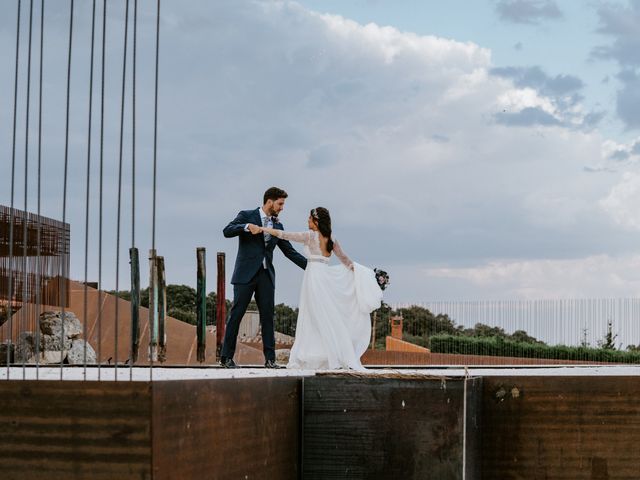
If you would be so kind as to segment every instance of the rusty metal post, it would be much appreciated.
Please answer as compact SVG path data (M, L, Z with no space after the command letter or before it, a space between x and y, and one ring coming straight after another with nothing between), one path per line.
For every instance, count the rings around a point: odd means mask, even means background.
M197 313L197 360L201 363L205 361L206 347L206 249L200 246L197 250L197 297L196 301Z
M153 362L158 360L158 277L156 257L156 250L152 249L149 252L149 266L150 270L149 289L149 360Z
M140 303L140 276L139 253L137 248L130 248L129 252L130 256L131 274L131 342L130 363L133 364L137 362L139 349L140 333L139 311Z
M226 318L226 295L225 290L226 286L225 261L225 252L217 252L217 294L216 317L216 359L219 360L225 332Z
M159 289L158 296L158 329L159 351L158 358L160 362L164 362L166 359L166 330L165 328L167 304L166 299L166 286L165 265L163 256L158 256L157 258L158 285Z

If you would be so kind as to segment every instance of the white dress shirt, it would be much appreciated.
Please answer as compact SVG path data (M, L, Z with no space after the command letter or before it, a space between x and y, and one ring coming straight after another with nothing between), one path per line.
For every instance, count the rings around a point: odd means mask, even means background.
M274 228L273 227L272 215L267 215L262 208L263 207L258 207L259 212L261 219L261 226L270 228ZM263 234L265 243L270 239L271 235L267 234ZM263 261L263 266L266 270L267 267L266 262L266 257ZM245 224L244 231L249 232L248 224Z

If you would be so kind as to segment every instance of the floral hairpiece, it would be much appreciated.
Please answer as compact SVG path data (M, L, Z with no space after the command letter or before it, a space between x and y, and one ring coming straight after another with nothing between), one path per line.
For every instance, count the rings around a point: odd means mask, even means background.
M311 214L314 219L319 220L319 216L316 209L314 209L316 208L312 209Z

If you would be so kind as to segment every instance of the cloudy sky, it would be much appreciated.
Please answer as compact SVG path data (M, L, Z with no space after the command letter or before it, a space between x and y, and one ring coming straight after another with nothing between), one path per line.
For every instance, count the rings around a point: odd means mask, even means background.
M195 247L207 247L210 289L215 286L215 252L226 251L231 272L237 242L222 238L221 228L241 209L256 208L266 187L278 185L290 193L282 219L287 230L304 230L309 209L322 204L332 211L335 234L355 261L389 270L393 282L386 299L391 302L461 299L602 297L640 296L640 1L500 0L429 2L409 0L162 1L159 108L157 250L166 257L168 282L195 284ZM68 220L72 225L73 277L83 278L87 157L91 160L89 247L89 280L97 280L100 45L95 51L92 148L88 156L91 2L76 2L70 108ZM49 2L46 7L43 97L42 214L62 218L66 68L69 14L67 2ZM108 2L105 60L103 278L106 289L115 286L117 192L125 1ZM152 157L154 9L147 1L138 13L136 116L136 244L145 254L151 245L151 165ZM0 204L11 202L13 95L17 1L4 1L0 18ZM128 288L128 248L131 243L131 46L129 42L123 151L120 287ZM27 78L28 2L22 2L14 203L23 209ZM277 301L296 304L302 272L279 255ZM28 162L28 210L36 210L37 106L32 102ZM37 96L38 30L33 33L32 99ZM98 2L96 39L102 40L102 2ZM40 19L37 1L33 19Z

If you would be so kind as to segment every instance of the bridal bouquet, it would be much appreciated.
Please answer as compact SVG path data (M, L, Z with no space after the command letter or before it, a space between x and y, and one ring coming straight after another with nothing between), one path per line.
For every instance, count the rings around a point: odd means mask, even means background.
M376 280L379 286L382 290L384 290L388 287L390 283L390 279L388 274L387 272L377 268L375 268L374 271Z

